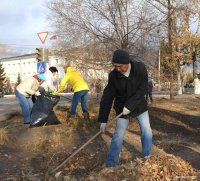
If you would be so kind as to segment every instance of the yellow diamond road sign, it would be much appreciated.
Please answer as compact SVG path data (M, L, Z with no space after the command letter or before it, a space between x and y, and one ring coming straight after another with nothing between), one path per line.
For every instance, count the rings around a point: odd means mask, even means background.
M41 32L37 33L37 34L39 38L42 43L43 44L44 44L46 39L48 35L48 32Z

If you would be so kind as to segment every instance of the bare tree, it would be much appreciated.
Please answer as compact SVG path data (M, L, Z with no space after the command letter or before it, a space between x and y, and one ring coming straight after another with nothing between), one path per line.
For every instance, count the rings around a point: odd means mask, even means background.
M174 75L178 75L178 84L181 88L181 65L191 62L192 57L194 48L190 45L195 45L200 44L193 41L199 42L198 41L197 35L191 31L191 25L195 25L194 20L199 23L199 0L194 0L188 1L182 0L178 1L174 0L149 0L150 4L161 13L166 16L167 20L167 26L163 26L163 29L165 29L168 36L166 40L168 43L167 50L168 48L168 54L167 58L169 59L168 63L169 63L168 67L169 67L171 74L170 79L169 77L170 83L170 98L173 99L173 81L175 80ZM188 50L187 54L185 50ZM198 32L198 30L195 31Z
M86 50L89 46L91 56L87 60L87 64L94 61L93 57L97 59L95 64L99 62L104 65L107 64L113 50L117 48L122 48L127 50L131 53L137 54L141 48L141 43L145 49L150 45L153 47L154 43L155 35L154 31L159 24L164 21L163 16L158 16L157 12L151 10L149 4L144 0L139 1L131 0L115 0L111 1L105 0L101 1L97 0L59 0L53 1L48 6L52 13L49 19L56 28L56 32L61 40L59 44L63 51L68 49L70 51L75 48ZM99 58L97 58L96 53L98 48L98 52L103 52L103 54L99 54ZM81 60L82 58L86 56L82 56Z

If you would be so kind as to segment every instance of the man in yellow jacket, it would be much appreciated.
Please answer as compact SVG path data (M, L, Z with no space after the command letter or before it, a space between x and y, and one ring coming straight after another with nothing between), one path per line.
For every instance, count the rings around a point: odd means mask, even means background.
M71 86L74 93L70 110L69 115L70 113L69 117L72 116L74 116L76 113L76 109L79 101L81 102L81 106L83 113L83 115L85 120L89 120L89 115L87 106L88 94L89 88L86 82L80 74L75 68L68 65L64 67L65 71L65 74L60 83L60 90L57 92L63 92L67 84L68 84Z

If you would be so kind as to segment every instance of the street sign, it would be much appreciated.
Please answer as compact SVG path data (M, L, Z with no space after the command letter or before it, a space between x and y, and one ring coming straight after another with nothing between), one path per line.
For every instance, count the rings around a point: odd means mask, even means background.
M37 34L39 38L42 43L43 44L44 44L46 39L48 35L48 32L41 32L37 33Z
M46 70L46 62L45 62L39 61L41 62L37 62L37 73L42 74L44 74Z

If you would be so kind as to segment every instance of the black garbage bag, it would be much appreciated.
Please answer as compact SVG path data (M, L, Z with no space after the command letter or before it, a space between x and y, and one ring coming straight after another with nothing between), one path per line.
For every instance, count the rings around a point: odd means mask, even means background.
M42 86L39 86L38 91L42 94L47 94L45 90ZM37 99L37 96L33 95L32 96L32 102L35 103Z
M55 114L53 110L53 107L59 102L60 98L60 96L54 95L49 95L43 92L40 97L39 95L36 100L32 109L31 116L30 127L34 127L41 126L45 124L46 125L58 124L60 123Z

